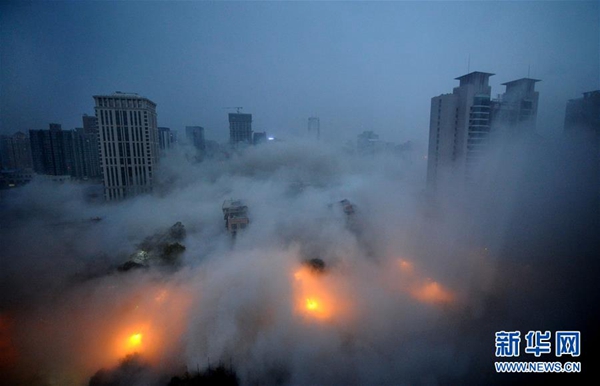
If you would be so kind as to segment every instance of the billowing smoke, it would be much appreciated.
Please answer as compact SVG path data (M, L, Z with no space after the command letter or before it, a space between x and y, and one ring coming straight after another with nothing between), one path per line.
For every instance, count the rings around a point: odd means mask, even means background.
M466 190L454 189L435 195L425 191L425 162L422 151L360 155L314 143L271 143L197 163L182 149L163 159L156 194L109 204L87 203L82 185L37 181L2 196L1 238L2 254L0 320L1 373L5 384L77 385L121 378L121 384L165 384L171 376L219 367L234 369L242 384L326 385L498 384L522 379L493 374L494 332L502 330L581 330L585 344L593 345L595 319L583 314L598 303L594 273L598 223L597 187L587 179L589 166L582 162L581 147L535 140L503 145L482 169L478 183ZM248 208L249 226L232 237L225 227L221 204L228 199L243 199ZM160 257L174 251L164 235L178 221L185 226L185 236L172 262ZM141 267L122 267L136 255ZM140 249L148 253L148 261L140 260ZM344 199L351 205L351 213L345 212Z

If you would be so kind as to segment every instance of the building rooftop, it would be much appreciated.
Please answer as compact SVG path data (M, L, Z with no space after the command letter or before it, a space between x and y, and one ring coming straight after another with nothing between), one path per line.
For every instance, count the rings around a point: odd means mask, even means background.
M462 80L468 78L479 76L485 76L487 77L495 75L494 73L489 73L483 72L475 71L455 78L455 80Z
M522 78L503 83L501 84L507 86L519 83L535 83L540 81L542 81L538 79L526 78Z
M137 93L125 92L116 91L115 93L107 95L108 94L100 95L96 95L92 96L95 98L99 97L116 98L125 98L144 99L149 100L148 98L141 96Z

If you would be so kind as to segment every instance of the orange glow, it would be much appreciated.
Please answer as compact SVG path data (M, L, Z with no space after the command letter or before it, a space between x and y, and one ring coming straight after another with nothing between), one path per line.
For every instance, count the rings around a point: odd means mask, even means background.
M438 282L434 281L429 281L414 289L411 293L416 299L422 302L427 303L435 304L444 303L448 303L453 301L454 297L449 291L441 286Z
M400 259L399 261L399 265L402 272L407 273L412 273L414 268L414 267L413 263L403 259Z
M309 298L310 299L306 299L306 308L309 310L314 310L318 309L319 306L317 301Z
M133 347L136 347L141 345L142 341L142 334L140 333L136 333L138 334L134 334L129 337L129 345Z
M165 301L167 297L167 291L165 290L163 290L158 293L159 294L155 297L155 301L159 303L161 303Z
M429 278L425 279L421 270L417 269L414 263L401 258L397 260L401 275L400 280L400 285L402 290L410 294L410 296L419 301L424 303L437 305L446 303L450 303L454 301L455 297L453 293L438 282Z
M303 267L294 273L295 283L295 292L296 312L305 314L318 319L326 319L330 318L338 306L330 291L328 291L323 274L313 271L307 267Z

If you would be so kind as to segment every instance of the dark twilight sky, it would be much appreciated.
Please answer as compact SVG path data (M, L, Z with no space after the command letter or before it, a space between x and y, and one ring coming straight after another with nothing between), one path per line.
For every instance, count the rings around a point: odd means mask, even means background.
M225 140L228 134L227 106L243 106L243 112L253 113L253 129L286 138L305 132L309 115L320 116L322 136L327 140L345 142L364 130L374 130L384 140L399 142L407 140L427 143L430 97L450 92L457 83L454 78L466 73L470 56L470 70L496 73L491 79L492 95L504 92L501 83L527 76L543 80L536 86L540 93L538 131L545 136L557 135L562 128L566 100L600 88L600 2L251 2L2 2L0 11L0 133L7 134L20 130L47 128L49 122L62 123L65 130L80 126L82 113L94 114L93 95L122 91L139 93L157 103L159 125L181 130L187 125L203 125L208 139Z

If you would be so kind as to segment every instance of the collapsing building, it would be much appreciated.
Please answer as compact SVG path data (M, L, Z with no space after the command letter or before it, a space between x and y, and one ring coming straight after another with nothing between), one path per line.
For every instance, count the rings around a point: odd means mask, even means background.
M118 267L118 271L127 271L134 268L145 268L154 265L178 265L179 258L186 248L181 243L186 237L185 227L181 222L177 222L167 230L163 232L159 232L146 238L143 242L138 245L136 252L129 256L129 260Z
M237 231L241 229L245 229L249 222L248 214L247 213L248 209L242 200L233 200L225 200L222 206L222 210L224 215L225 225L226 228L231 234L235 236Z

